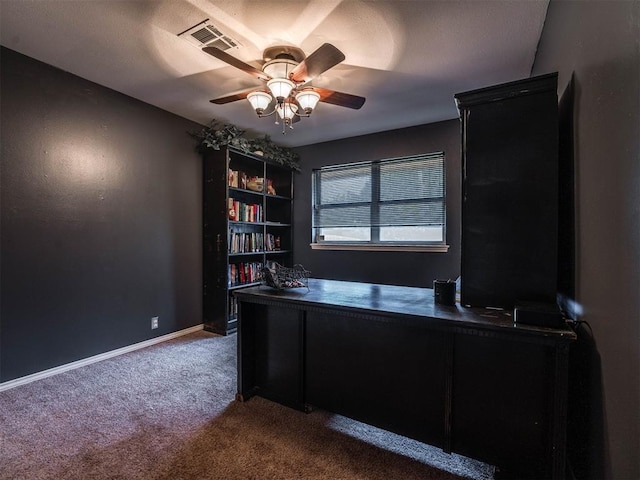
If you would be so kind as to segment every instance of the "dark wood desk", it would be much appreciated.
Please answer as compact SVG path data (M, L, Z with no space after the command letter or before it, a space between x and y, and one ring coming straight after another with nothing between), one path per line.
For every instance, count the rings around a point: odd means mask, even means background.
M317 407L340 414L458 453L496 465L504 472L519 478L563 478L565 465L566 412L568 347L576 336L570 328L554 329L514 324L512 315L502 311L435 305L431 289L311 279L308 288L279 292L264 286L237 291L239 306L238 339L238 399L243 401L258 395L301 410Z

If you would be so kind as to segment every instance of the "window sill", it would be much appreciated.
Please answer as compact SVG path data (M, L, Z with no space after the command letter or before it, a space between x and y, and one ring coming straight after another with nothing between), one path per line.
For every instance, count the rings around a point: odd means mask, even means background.
M368 244L346 243L336 243L323 242L319 243L311 243L310 245L313 250L326 250L349 251L378 251L401 252L417 252L446 253L449 249L449 245L444 244L434 245L404 244Z

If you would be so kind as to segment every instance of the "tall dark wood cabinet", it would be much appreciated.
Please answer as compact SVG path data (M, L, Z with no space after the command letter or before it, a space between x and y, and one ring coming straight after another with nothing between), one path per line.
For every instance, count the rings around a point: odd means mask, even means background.
M534 302L555 303L557 290L558 202L558 118L557 73L545 75L462 93L455 95L462 123L463 185L462 220L461 305L512 309L518 302Z
M248 154L232 148L212 149L203 155L203 249L203 322L206 330L223 335L234 332L237 325L237 302L233 292L260 283L260 269L266 264L274 262L290 267L292 260L292 229L293 185L292 170L258 155Z

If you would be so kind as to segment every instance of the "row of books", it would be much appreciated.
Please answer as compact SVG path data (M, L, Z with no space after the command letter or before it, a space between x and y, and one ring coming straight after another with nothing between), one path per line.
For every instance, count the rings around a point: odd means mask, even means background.
M272 234L267 234L265 238L265 242L264 246L266 251L277 251L281 250L281 240L280 236L276 236Z
M257 282L261 281L261 269L263 264L260 262L243 262L235 264L236 263L229 264L228 269L228 287Z
M263 266L275 271L277 262L273 261L268 261L264 263L258 262L243 262L235 264L229 264L228 279L228 286L233 286L258 282L261 281L262 277L261 271ZM234 309L237 313L237 302Z
M272 234L267 234L265 235L259 232L250 232L234 233L232 230L229 235L228 246L228 253L232 254L245 253L258 253L264 251L268 252L279 251L281 250L281 238Z
M229 237L228 248L228 252L232 254L239 253L251 253L263 251L264 239L263 233L257 232L249 232L235 233L231 230Z
M259 204L247 204L229 197L228 202L228 215L230 220L248 222L263 222L263 207Z

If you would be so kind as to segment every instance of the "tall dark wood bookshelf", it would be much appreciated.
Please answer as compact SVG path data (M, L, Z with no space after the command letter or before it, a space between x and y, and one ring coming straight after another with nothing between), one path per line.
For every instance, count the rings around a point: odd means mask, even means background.
M203 317L205 330L224 335L234 332L237 327L237 303L233 293L239 289L260 284L259 270L263 265L275 262L290 267L293 255L292 246L293 171L258 155L244 153L229 146L216 151L212 149L203 155ZM262 180L262 188L256 187Z

